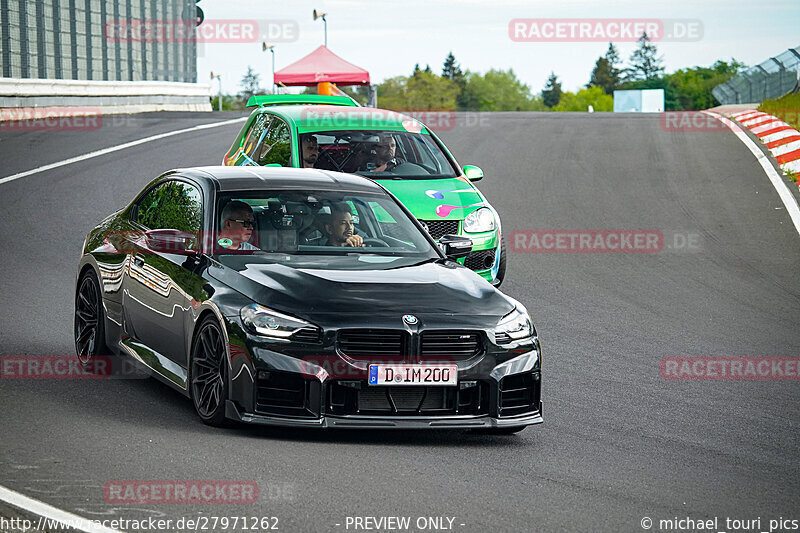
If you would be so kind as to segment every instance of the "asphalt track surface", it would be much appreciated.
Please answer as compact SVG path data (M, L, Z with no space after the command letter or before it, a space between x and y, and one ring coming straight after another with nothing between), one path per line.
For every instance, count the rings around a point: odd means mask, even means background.
M0 381L0 484L87 518L230 516L277 516L282 531L344 531L347 516L450 516L456 531L642 531L641 518L675 518L797 518L800 495L800 384L796 381L676 381L661 379L658 363L666 356L797 356L800 352L800 239L776 193L752 154L731 132L666 132L655 115L499 114L460 116L455 128L440 134L462 164L478 164L487 176L479 185L502 216L505 231L533 229L658 229L666 235L665 249L658 253L511 253L504 291L528 305L543 342L545 423L506 438L456 432L316 431L259 428L211 429L198 422L190 402L154 380ZM84 234L101 218L129 201L146 182L168 168L219 163L239 124L177 136L33 175L0 186L0 354L71 354L75 268ZM2 176L149 135L238 115L165 114L133 116L90 133L0 132ZM255 505L108 505L103 498L103 485L110 480L204 480L256 480L261 496ZM691 234L693 249L674 247Z

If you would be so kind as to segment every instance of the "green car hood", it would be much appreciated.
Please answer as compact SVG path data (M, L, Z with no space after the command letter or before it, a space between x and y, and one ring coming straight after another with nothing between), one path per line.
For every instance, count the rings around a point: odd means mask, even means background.
M486 201L480 192L470 183L465 179L451 178L422 180L418 179L379 179L375 180L397 197L416 218L424 220L460 220L479 207L486 205Z

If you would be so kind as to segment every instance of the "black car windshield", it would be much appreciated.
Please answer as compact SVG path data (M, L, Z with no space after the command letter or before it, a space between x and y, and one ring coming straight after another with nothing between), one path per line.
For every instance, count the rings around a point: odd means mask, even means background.
M329 131L301 134L298 140L301 151L302 165L321 169L360 174L374 179L416 179L451 178L456 176L456 170L430 134L395 131L387 131L347 130L348 131Z
M391 197L383 194L287 190L238 192L220 195L215 216L216 230L214 241L215 255L222 263L238 269L253 263L278 263L297 268L349 270L368 270L396 268L436 259L440 256L428 239Z

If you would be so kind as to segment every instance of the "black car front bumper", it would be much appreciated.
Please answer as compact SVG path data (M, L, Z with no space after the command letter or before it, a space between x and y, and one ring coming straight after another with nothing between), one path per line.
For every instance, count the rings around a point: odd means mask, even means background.
M252 351L258 364L251 370L239 371L231 384L231 394L226 406L227 418L245 423L301 427L348 428L451 429L499 428L526 426L542 422L540 347L536 341L529 351L507 358L484 354L475 360L459 363L458 386L371 386L357 373L351 376L331 375L331 366L324 369L306 360L256 348Z

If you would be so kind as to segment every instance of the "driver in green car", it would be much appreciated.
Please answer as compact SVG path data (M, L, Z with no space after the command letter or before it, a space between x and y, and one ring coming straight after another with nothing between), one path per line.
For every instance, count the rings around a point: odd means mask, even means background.
M397 142L393 135L386 133L379 135L379 141L373 148L374 157L372 162L367 164L367 170L371 172L382 172L399 173L411 175L427 174L421 167L396 156Z
M397 144L393 136L389 135L381 135L379 143L375 147L375 155L374 166L369 170L377 172L386 172L391 171L404 162L395 157Z

